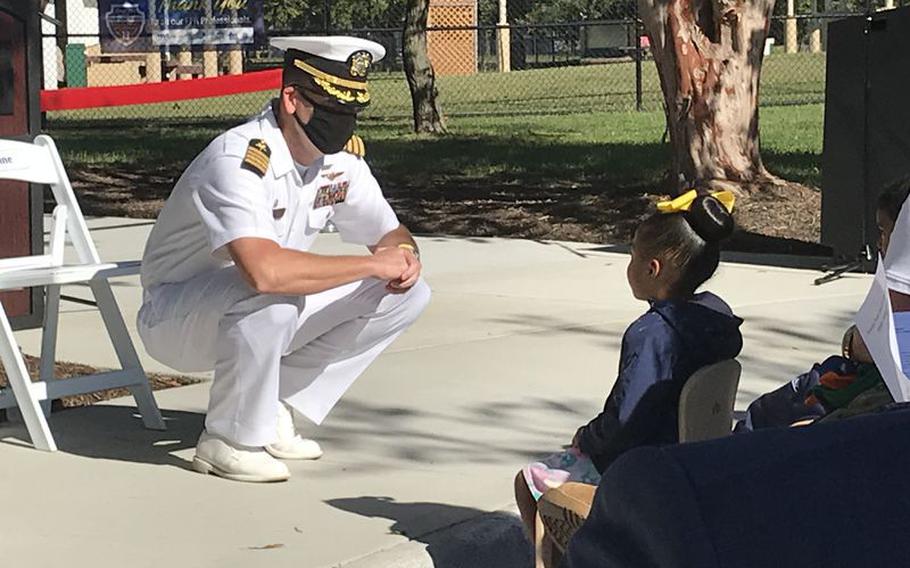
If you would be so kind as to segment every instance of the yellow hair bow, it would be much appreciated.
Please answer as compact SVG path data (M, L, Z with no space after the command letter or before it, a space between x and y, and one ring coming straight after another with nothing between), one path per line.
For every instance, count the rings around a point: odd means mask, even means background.
M658 213L674 213L688 211L698 195L697 190L691 190L673 199L659 202L657 204ZM710 195L720 201L729 212L732 213L735 201L735 196L731 191L724 190L710 193Z

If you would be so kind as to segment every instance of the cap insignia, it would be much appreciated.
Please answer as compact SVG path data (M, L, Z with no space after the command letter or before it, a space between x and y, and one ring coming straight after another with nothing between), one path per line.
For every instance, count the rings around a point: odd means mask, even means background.
M366 77L372 62L372 55L367 51L358 51L351 56L350 71L351 76L356 77Z

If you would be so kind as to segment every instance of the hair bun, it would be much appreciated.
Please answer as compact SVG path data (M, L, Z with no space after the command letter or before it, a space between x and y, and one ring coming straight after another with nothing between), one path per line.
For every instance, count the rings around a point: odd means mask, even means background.
M709 195L699 195L692 203L690 209L686 212L685 217L690 226L701 238L710 243L717 243L731 236L735 225L732 215L720 201Z

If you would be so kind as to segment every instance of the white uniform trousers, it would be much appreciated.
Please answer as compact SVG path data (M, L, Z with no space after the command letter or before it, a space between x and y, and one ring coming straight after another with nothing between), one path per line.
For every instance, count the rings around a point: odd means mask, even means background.
M238 444L259 447L275 442L279 399L285 401L318 425L371 362L417 319L430 300L430 289L423 279L405 294L389 294L382 280L368 279L309 296L258 295L243 279L236 267L232 266L179 283L162 285L148 291L138 317L138 331L149 354L162 363L183 372L215 370L205 424L208 431Z

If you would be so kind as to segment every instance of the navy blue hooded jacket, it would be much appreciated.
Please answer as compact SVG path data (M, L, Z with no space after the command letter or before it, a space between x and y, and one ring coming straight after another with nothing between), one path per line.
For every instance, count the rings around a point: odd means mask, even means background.
M601 473L622 453L634 447L678 442L678 401L683 384L699 368L736 357L742 348L742 338L739 328L742 322L721 299L711 293L701 293L687 301L661 301L653 303L648 311L629 326L623 337L618 378L605 404L603 412L577 432L579 448L592 459Z

